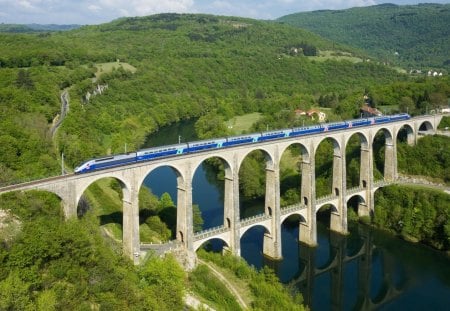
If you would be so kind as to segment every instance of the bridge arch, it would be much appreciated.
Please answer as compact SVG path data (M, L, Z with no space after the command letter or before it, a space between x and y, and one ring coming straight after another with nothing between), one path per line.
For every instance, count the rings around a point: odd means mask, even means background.
M352 210L352 212L347 212L347 216L348 220L351 220L356 221L359 215L363 214L362 213L361 209L367 210L366 204L367 206L367 203L364 197L359 194L355 194L347 198L346 202L346 206L348 210Z
M299 223L307 224L306 218L305 218L300 211L296 211L280 216L280 219L281 225L290 218L295 217L298 219Z
M143 184L145 180L150 174L158 169L165 167L167 167L171 169L175 174L177 179L177 186L181 186L185 183L186 177L183 173L183 172L182 168L177 165L177 163L172 164L162 163L158 163L160 164L150 166L145 168L142 173L137 183L139 188L142 187Z
M358 187L367 188L370 177L370 165L369 144L369 140L365 133L358 131L345 138L345 156L346 164L345 162L346 178L346 188Z
M161 195L161 200L164 195L164 202L173 204L167 204L162 211L160 210L157 215L162 223L164 223L171 232L169 239L175 239L181 243L186 244L188 240L189 234L188 230L189 226L187 223L188 219L192 219L188 214L192 215L192 209L187 210L187 206L191 204L191 194L190 180L191 176L188 176L184 166L178 162L171 163L148 163L151 165L144 166L139 177L137 192L146 184L161 188L161 183L153 179L162 173L165 169L169 170L173 177L167 178L163 187L165 189L160 189L160 193L153 193L157 195ZM144 219L147 217L144 210L139 210L139 217ZM169 193L171 201L164 193ZM175 178L175 183L172 182ZM156 176L151 175L156 174Z
M201 248L215 240L221 241L223 243L222 250L226 247L229 248L229 242L224 239L223 237L219 236L217 237L212 237L204 241L203 242L203 243L195 247L194 252L196 252Z
M275 209L274 196L270 196L270 191L274 189L272 182L278 169L275 165L274 155L266 148L253 148L241 154L239 154L241 157L238 167L239 181L239 186L240 210L239 214L241 220L254 215L264 213L269 216Z
M253 229L257 227L261 227L264 228L265 232L265 234L271 234L271 230L270 229L266 224L262 223L263 224L257 224L251 225L247 227L246 227L240 231L240 239L251 229Z
M319 212L323 212L327 210L325 209L329 209L331 213L338 213L339 211L337 207L333 204L332 203L324 202L325 203L317 204L316 207L315 213L317 217L317 215Z
M343 149L341 144L335 136L332 135L328 137L320 137L315 143L315 159L316 193L316 197L321 197L327 195L339 196L342 192L342 180L341 175L345 169L342 162L343 156Z
M396 142L393 128L382 127L375 132L372 139L372 143L374 167L382 174L384 180L394 180L396 176L397 172ZM374 179L380 179L380 177L377 178L376 172L374 169ZM384 153L381 152L384 150Z
M305 164L310 164L310 153L307 147L302 142L292 142L280 148L279 182L280 186L280 206L286 206L296 204L302 201L307 203L308 199L305 197L301 200L302 190L302 175L307 173L303 172Z
M201 226L203 230L218 226L223 225L227 228L231 228L231 215L230 206L232 206L231 197L226 193L232 188L233 170L228 160L224 157L212 154L211 157L202 157L199 162L194 162L192 168L192 205L199 208L193 210L194 214L199 211L202 217L203 225ZM201 217L194 217L194 231L198 231L200 226L195 224L195 220Z
M93 178L85 179L83 183L79 185L76 201L77 206L81 197L90 186L104 178L111 178L117 181L121 187L123 195L123 201L128 200L129 203L132 200L131 195L131 181L125 178L118 172L112 172L107 175L93 175Z
M404 141L409 145L414 145L415 143L415 135L413 127L409 124L405 123L395 130L394 131L394 136L397 140Z
M427 132L431 132L435 131L435 129L433 125L430 121L426 120L418 124L418 132L421 133Z

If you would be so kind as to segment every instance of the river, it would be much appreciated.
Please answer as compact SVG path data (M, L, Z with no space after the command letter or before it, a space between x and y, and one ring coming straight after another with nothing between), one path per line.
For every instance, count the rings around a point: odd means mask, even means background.
M326 226L329 222L327 215L318 215L318 247L311 248L298 243L298 225L294 222L284 222L282 226L282 249L283 259L279 261L270 261L263 256L263 228L258 227L248 230L241 240L241 256L250 264L258 268L267 265L273 268L280 279L290 290L302 293L305 303L313 310L450 310L450 258L425 246L410 243L366 226L355 224L349 226L350 235L342 236L330 232ZM193 183L193 203L199 205L204 221L204 229L223 224L223 182L208 182L208 167L204 164L195 173ZM154 146L195 139L194 122L189 121L164 128L155 135L149 136L147 146ZM176 202L176 175L169 167L162 167L151 173L143 183L159 196L167 191ZM213 248L220 247L221 242L215 241Z

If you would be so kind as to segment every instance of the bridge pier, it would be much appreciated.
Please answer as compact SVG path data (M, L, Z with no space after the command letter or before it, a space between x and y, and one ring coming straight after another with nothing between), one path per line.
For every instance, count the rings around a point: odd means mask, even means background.
M333 172L332 191L334 196L338 197L338 204L336 207L337 211L331 212L330 219L330 230L339 233L343 234L347 234L347 211L345 199L346 184L345 153L345 143L343 140L340 148L337 144L334 146L333 163Z
M128 191L124 191L123 204L123 246L124 254L129 258L136 264L138 264L140 259L140 248L139 225L139 214L138 191L134 187Z
M317 222L315 210L316 202L315 173L315 158L314 145L311 143L309 155L306 151L302 153L302 157L301 170L302 174L301 189L301 203L306 206L307 212L306 223L302 222L300 223L299 232L299 240L300 242L313 247L317 246L317 241L316 222Z
M373 186L373 157L372 138L369 134L369 139L364 141L361 145L360 154L360 187L365 189L365 194L364 203L359 203L358 208L358 217L368 216L372 216L374 207L372 197L373 195L371 190Z
M281 227L280 218L281 214L280 203L280 191L279 172L278 157L275 158L273 164L273 168L266 168L266 184L265 207L265 214L271 216L271 233L264 233L263 251L264 255L274 260L282 260L281 237Z
M193 238L194 234L193 230L192 201L192 181L191 174L188 174L180 186L181 178L178 178L177 199L177 212L176 239L183 244L188 251L193 251Z
M397 171L397 163L396 148L396 144L394 140L393 139L391 143L386 142L385 147L385 158L384 175L384 179L387 181L391 181L395 180L398 174Z
M230 228L230 238L228 247L232 254L240 257L240 236L239 232L240 228L239 191L239 171L236 163L233 168L232 172L226 172L225 180L224 203L224 225L226 228ZM236 158L235 161L237 163Z

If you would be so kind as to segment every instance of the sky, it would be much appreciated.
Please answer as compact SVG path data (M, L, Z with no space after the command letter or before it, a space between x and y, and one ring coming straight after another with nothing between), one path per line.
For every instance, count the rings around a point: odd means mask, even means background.
M105 23L121 17L141 16L172 12L179 13L204 13L217 15L236 16L260 19L273 19L293 13L326 9L343 9L352 7L369 6L388 2L401 5L408 4L417 4L421 2L450 3L450 0L424 0L420 1L408 0L125 0L124 0L0 0L0 23L27 24L35 23L42 24L80 24L80 25Z

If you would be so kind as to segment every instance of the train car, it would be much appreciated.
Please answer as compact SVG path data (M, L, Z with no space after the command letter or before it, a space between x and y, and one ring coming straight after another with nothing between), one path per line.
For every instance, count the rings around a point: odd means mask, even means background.
M172 156L187 153L193 153L205 150L258 142L286 137L298 136L319 133L325 131L333 131L346 128L398 121L410 119L409 114L403 113L389 116L382 116L370 118L364 118L340 122L330 123L318 125L258 133L207 140L198 141L180 144L152 148L141 150L135 153L121 154L90 160L75 168L75 173L84 173L96 170L132 163L138 161L145 161L168 156Z
M398 114L390 116L390 119L391 121L406 120L410 119L410 115L406 113L400 113L402 114Z
M192 142L187 143L188 145L187 152L195 152L208 149L220 148L224 145L223 144L227 142L226 138L219 138L217 139Z
M279 138L286 137L290 136L289 135L289 130L276 130L278 131L262 132L258 139L258 141L262 141Z
M178 144L166 146L156 147L137 151L137 161L143 161L152 159L162 157L185 153L188 149L188 145L185 143L181 144Z
M243 144L257 142L257 141L260 136L260 134L249 134L245 135L235 136L227 137L225 142L221 145L224 147L226 147L241 144Z
M379 117L374 117L375 123L376 124L384 123L389 122L390 122L390 117L388 116L377 116Z
M126 154L114 155L106 157L101 158L93 159L84 163L78 167L76 167L74 171L76 174L80 173L84 173L95 170L104 169L110 167L118 166L131 163L136 162L136 152L131 152L133 153Z
M322 125L324 129L324 131L332 131L347 128L348 126L347 122L341 121L343 122L339 122L327 123Z
M350 121L345 122L348 124L348 127L357 127L369 125L371 124L371 120L370 120L367 118L363 118L359 119L355 119Z
M317 133L324 131L324 127L321 125L312 125L314 126L302 127L298 128L294 128L290 131L289 135L290 137L294 136L298 136Z

